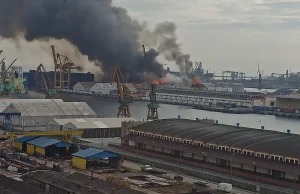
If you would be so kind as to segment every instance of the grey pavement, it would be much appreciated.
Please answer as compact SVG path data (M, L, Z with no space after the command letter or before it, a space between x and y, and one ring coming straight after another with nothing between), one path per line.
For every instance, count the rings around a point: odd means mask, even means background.
M222 173L207 169L191 166L174 162L160 159L158 158L150 157L142 155L138 155L139 158L148 160L150 165L152 161L153 161L166 164L193 171L198 172L210 174L221 177L227 178L231 179L231 175ZM234 175L233 174L232 179L233 180L242 181L242 182L251 184L256 185L263 186L269 188L271 188L278 191L289 193L294 193L292 189L282 187L274 185L272 185L252 180L248 180L244 178ZM106 150L114 152L121 154L125 154L129 156L136 157L137 157L137 154L116 148L112 147L105 147L105 151Z
M208 187L213 190L216 190L219 184L208 181L193 177L181 174L176 173L169 171L167 171L163 169L155 168L156 169L161 170L167 172L166 176L165 174L164 176L172 178L177 175L179 175L183 176L183 182L190 183L188 184L192 184L195 182L200 181L204 181L208 183ZM122 166L136 170L140 170L143 165L133 162L125 160L122 164ZM234 190L230 193L237 194L253 194L256 192L252 192L239 189L235 188L232 189Z

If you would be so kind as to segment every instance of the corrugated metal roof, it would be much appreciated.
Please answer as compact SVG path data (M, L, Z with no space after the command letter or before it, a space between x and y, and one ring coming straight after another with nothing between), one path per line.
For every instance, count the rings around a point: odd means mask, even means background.
M73 154L71 155L74 156L87 159L92 159L109 158L120 157L120 155L114 153L101 150L100 150L93 148L90 148L83 150Z
M31 140L38 138L37 136L23 136L21 137L16 139L13 141L24 143Z
M94 148L90 148L83 150L75 153L71 155L74 156L82 158L87 158L91 156L95 155L101 152L103 152L103 150L99 150Z
M59 125L64 125L70 123L79 129L83 129L102 128L120 128L123 121L137 121L135 118L131 117L127 118L86 118L68 119L54 119L55 122Z
M91 88L92 91L104 89L107 90L117 90L117 84L115 83L95 83ZM137 89L133 85L129 83L125 83L125 86L132 92L137 92Z
M86 115L95 116L97 115L86 102L72 102L48 101L46 102L38 101L36 102L26 102L28 103L20 102L13 102L11 103L12 107L8 107L2 112L10 112L15 111L20 112L22 116L58 116L63 115L63 116L67 115L78 116L88 116Z
M70 147L73 145L65 142L60 142L56 144L56 147L60 148L65 147Z
M113 158L120 157L120 155L118 154L113 153L105 151L99 153L88 157L90 159L107 158Z
M28 103L33 102L63 102L63 100L61 99L0 99L0 112L3 112L11 103L16 102Z
M56 144L62 141L60 141L60 140L48 138L46 137L41 137L37 138L27 142L27 144L31 144L42 148L48 147L48 146Z

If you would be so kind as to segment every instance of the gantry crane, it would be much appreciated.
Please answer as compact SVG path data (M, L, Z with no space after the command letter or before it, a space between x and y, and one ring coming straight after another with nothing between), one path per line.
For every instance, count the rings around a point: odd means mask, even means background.
M156 85L152 83L151 83L150 79L149 82L151 86L151 92L149 94L150 99L150 103L148 105L148 109L147 120L158 120L158 112L159 104L157 103L156 96ZM142 44L144 56L145 59L146 55L145 46L143 45Z
M43 65L44 64L40 64L37 68L37 70L36 74L39 73L41 74L42 81L45 89L45 94L47 99L49 99L53 98L56 94L56 88L55 90L53 82L50 79ZM37 79L37 74L36 77Z
M52 44L51 49L52 47L52 52L54 63L55 70L54 73L54 89L70 89L70 74L72 70L82 71L82 69L81 67L74 64L68 57L61 55L55 51L55 48Z
M45 131L35 132L5 132L3 136L0 138L5 139L11 139L15 138L19 136L63 136L63 140L69 143L72 143L72 137L75 135L81 135L83 134L83 130L75 130L73 131L55 131L49 132Z
M150 98L150 103L148 105L148 109L147 120L158 120L158 113L157 109L159 108L159 105L156 100L156 86L157 85L153 84L151 86L151 93L149 94Z
M118 110L117 117L129 117L131 116L129 108L129 104L133 102L133 98L130 94L130 90L126 87L123 81L123 80L119 65L116 65L113 71L112 78L112 82L116 81L117 85L118 94L119 100L119 105L120 103Z

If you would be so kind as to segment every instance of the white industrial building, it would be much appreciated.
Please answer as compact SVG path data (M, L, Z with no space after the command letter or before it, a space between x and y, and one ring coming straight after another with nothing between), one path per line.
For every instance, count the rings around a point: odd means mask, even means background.
M3 112L11 103L16 102L63 102L63 100L61 99L0 99L0 112Z
M86 82L77 82L73 87L73 91L80 92L86 92L100 94L110 94L115 91L117 90L117 84L115 83L104 83ZM131 92L132 93L137 93L137 90L133 85L129 83L125 83L125 85Z
M6 113L21 113L21 116L16 117L12 118L12 128L19 130L45 130L46 127L49 121L53 121L54 118L90 118L97 117L97 115L86 102L65 102L58 100L51 100L46 101L34 99L35 100L24 100L20 99L19 101L13 101L1 112ZM1 120L4 120L3 116Z
M97 83L93 82L78 82L73 86L73 90L79 91L83 91L90 92L92 86L93 86Z
M113 91L116 91L117 89L117 84L115 83L97 83L91 87L90 91L94 93L105 94L109 94ZM129 83L125 83L125 85L131 92L132 93L137 93L137 89L131 84Z
M79 130L84 130L83 138L97 138L106 137L104 138L113 137L120 137L121 135L121 130L122 122L127 122L136 121L136 119L131 117L127 118L81 118L59 119L55 119L47 124L47 131L62 131Z

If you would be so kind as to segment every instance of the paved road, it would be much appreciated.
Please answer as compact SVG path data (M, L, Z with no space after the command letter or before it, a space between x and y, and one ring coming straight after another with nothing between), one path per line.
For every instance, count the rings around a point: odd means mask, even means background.
M176 174L177 175L183 176L183 181L187 183L192 184L195 182L200 181L204 181L209 183L208 185L210 189L215 190L216 190L218 185L219 184L208 181L193 177L185 175L179 173L175 173L170 171L167 171L163 169L155 168L156 169L167 172L167 173L165 176L173 178ZM122 166L136 170L140 170L143 165L141 164L135 163L127 160L123 162ZM244 190L234 188L232 192L234 194L255 194L255 192L246 191Z
M181 168L203 173L205 173L215 175L221 177L228 178L230 179L231 178L230 175L210 170L197 167L189 166L190 165L181 164L174 162L164 160L157 158L150 157L142 155L138 155L139 158L148 160L151 165L152 160L153 161L157 162L171 165L180 167ZM236 180L255 185L258 185L274 189L275 190L284 192L289 193L293 193L293 190L288 188L284 188L273 185L271 185L255 181L251 181L244 178L233 175L232 178L234 180ZM117 148L109 147L105 147L106 150L122 154L127 154L125 155L136 157L136 154L134 153L123 150Z

